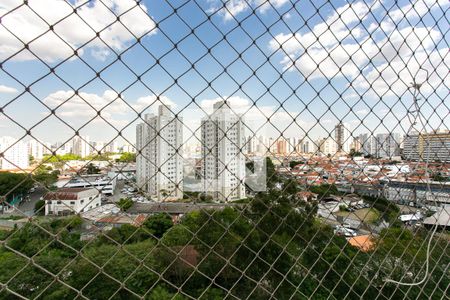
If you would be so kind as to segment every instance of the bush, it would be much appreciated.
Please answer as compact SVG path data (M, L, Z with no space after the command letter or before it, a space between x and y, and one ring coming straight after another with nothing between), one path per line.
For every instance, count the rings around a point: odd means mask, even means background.
M44 205L45 207L45 201L43 200L38 200L35 204L34 210L35 214L43 215L45 214L45 210Z
M119 208L120 208L124 211L126 211L133 206L133 201L129 198L121 198L118 203Z

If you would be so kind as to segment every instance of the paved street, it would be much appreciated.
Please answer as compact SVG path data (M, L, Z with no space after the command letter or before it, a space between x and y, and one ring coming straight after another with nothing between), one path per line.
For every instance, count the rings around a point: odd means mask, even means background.
M37 188L36 191L30 194L30 198L29 201L25 200L20 203L18 208L20 211L18 214L21 212L27 215L27 216L31 216L34 215L34 208L36 203L46 192L46 190L42 188Z

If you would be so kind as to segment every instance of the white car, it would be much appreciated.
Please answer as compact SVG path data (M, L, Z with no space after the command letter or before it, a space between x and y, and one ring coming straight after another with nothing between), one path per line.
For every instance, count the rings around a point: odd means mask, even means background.
M343 227L338 227L334 230L334 234L341 236L350 237L352 237L357 236L356 232L353 230L349 228Z

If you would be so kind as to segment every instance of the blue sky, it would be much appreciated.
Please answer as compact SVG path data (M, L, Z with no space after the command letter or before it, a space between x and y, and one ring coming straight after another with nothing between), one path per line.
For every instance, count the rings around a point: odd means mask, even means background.
M259 129L258 135L278 136L280 131L287 136L301 136L307 133L314 138L328 134L339 120L349 123L355 134L372 130L376 132L405 132L410 125L406 120L407 109L412 103L412 97L406 88L414 76L419 81L427 81L421 88L423 95L422 117L434 128L449 128L448 88L449 84L448 1L433 0L409 1L302 1L272 0L228 1L223 9L223 2L215 0L181 1L142 1L139 7L133 0L72 1L42 0L29 0L29 7L18 5L23 1L7 0L0 4L1 25L0 30L0 104L3 108L0 118L0 134L21 137L27 132L8 118L13 119L40 140L53 142L69 140L76 129L93 140L108 141L118 135L114 127L122 131L127 140L134 141L136 112L154 112L156 99L172 105L174 112L182 111L185 124L194 131L204 113L210 111L214 101L228 97L238 112L245 112L248 125L254 130L270 118L271 125ZM66 124L57 119L42 103L49 106ZM22 48L27 42L32 53ZM102 118L95 116L100 109ZM53 24L54 33L48 29ZM54 67L56 75L49 72Z

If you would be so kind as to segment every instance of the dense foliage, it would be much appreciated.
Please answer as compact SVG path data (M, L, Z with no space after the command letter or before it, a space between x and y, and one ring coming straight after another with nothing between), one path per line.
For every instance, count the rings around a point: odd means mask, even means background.
M129 163L130 162L135 162L136 160L136 154L134 153L125 152L121 154L121 156L116 160L119 162Z
M60 173L58 170L54 170L50 167L46 167L42 165L41 164L33 173L33 179L38 182L40 183L47 189L51 188L57 181Z
M25 195L30 190L33 185L33 181L31 177L27 174L17 173L4 172L0 172L0 196L5 196L9 200L16 195Z
M62 155L44 155L43 160L41 161L46 162L53 163L57 162L75 160L81 160L81 156L75 154L69 153Z
M117 205L124 211L125 211L132 207L133 203L132 199L128 198L122 198L118 201Z
M431 251L430 268L431 272L425 284L417 287L400 286L385 282L385 278L413 282L423 277L426 255L427 231L420 229L416 233L400 225L385 229L373 240L374 246L369 252L363 252L349 244L345 238L334 234L332 228L316 219L317 205L298 200L296 195L300 188L295 180L278 178L272 163L268 163L268 192L258 193L242 206L213 211L209 210L195 211L184 216L177 224L173 224L171 217L163 213L153 214L139 226L128 224L105 231L98 231L97 236L87 240L82 237L85 231L82 218L76 217L37 220L11 232L0 231L0 284L6 284L9 290L31 299L75 299L80 289L84 297L92 299L135 299L142 296L146 299L222 299L226 297L236 299L374 299L381 298L443 299L450 282L447 271L450 253L447 240L436 237ZM384 216L398 212L386 202L365 198L373 202ZM322 195L335 191L335 186L321 186L314 191ZM19 299L4 288L0 293L0 299ZM123 198L119 203L124 210L130 202Z
M88 163L82 170L81 172L83 173L90 174L99 174L101 170L99 170L101 169L92 163Z

